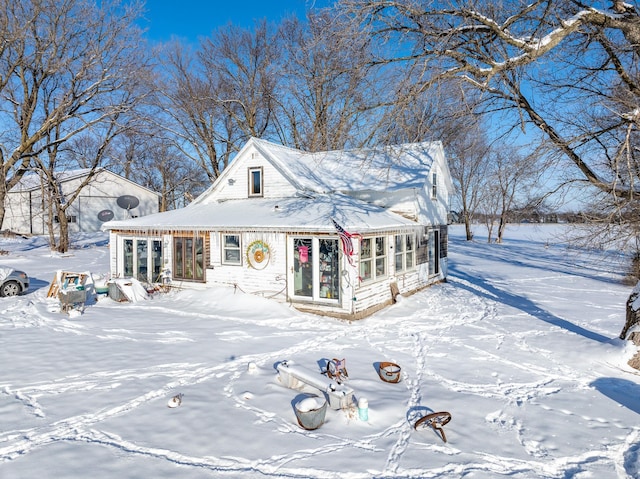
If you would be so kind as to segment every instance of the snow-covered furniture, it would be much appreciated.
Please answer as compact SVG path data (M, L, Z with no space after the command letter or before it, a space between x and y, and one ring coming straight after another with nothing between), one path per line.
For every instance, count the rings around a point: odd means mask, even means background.
M339 384L320 374L298 365L289 360L285 360L275 365L278 372L278 380L287 387L294 389L299 389L305 386L310 386L318 390L324 394L331 409L345 409L350 407L354 402L354 393L353 389L343 384Z

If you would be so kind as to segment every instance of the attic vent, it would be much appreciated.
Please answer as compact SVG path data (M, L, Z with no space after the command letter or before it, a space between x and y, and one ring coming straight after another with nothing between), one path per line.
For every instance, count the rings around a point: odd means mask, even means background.
M251 155L251 159L256 159L258 156L256 152L253 152Z

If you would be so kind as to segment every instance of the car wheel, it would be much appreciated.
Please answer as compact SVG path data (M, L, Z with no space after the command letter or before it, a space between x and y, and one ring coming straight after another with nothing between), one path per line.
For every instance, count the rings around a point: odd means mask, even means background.
M0 296L4 297L11 296L15 296L19 294L21 290L19 283L15 281L9 281L5 283L0 287Z

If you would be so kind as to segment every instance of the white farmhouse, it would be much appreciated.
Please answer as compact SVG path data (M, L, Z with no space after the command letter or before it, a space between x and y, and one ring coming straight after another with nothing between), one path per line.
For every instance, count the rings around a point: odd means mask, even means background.
M447 277L447 219L452 182L441 142L409 144L374 149L310 153L251 138L211 187L185 208L124 221L110 221L103 226L110 231L112 277L135 277L144 282L169 281L174 287L203 287L223 285L289 302L298 309L350 319L361 318L393 302L398 294L408 294Z
M69 221L69 233L100 231L104 222L115 219L119 220L133 218L159 212L159 194L149 189L105 169L99 169L87 184L81 189L79 197L65 210ZM16 233L41 235L49 233L47 228L49 211L48 194L39 175L34 173L25 175L7 194L5 212L2 228ZM69 198L87 179L90 169L79 169L61 172L57 176L58 188L63 198Z

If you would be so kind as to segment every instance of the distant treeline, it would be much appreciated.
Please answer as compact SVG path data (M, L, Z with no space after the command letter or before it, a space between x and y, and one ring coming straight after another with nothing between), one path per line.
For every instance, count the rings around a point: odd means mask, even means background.
M535 212L509 211L507 217L509 223L575 223L587 223L594 220L594 214L582 212L549 212L551 213ZM453 211L449 214L451 223L463 223L463 219L459 212ZM472 223L486 223L490 218L484 214L475 214ZM497 215L493 218L497 221Z

